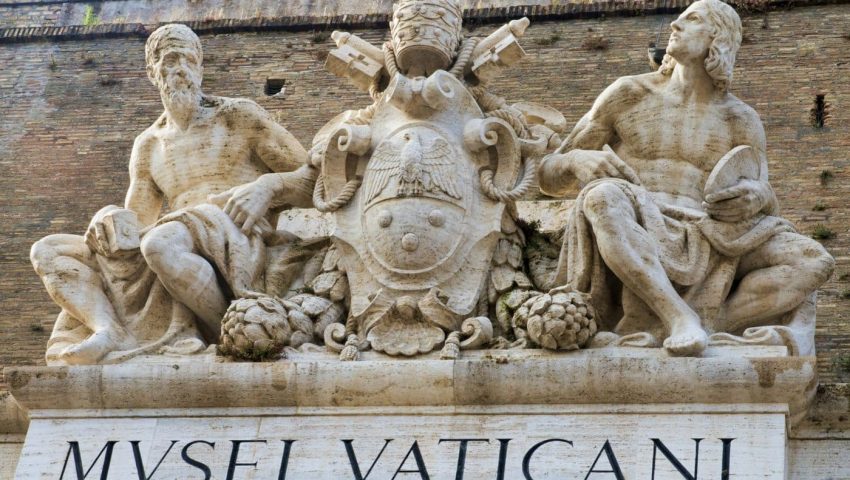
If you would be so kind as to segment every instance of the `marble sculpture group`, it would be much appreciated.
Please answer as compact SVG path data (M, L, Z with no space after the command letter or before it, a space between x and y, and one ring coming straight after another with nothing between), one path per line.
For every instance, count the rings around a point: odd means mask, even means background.
M529 102L510 103L487 88L526 54L520 44L529 19L513 20L485 38L463 38L462 11L457 0L400 0L393 6L390 41L378 47L350 33L336 32L326 68L371 95L372 105L339 114L318 131L307 149L254 101L208 95L201 90L203 46L187 26L172 24L156 29L144 47L148 77L160 92L165 113L135 139L129 164L130 184L123 207L107 206L96 213L84 235L52 234L33 245L31 259L51 298L62 308L46 350L49 365L115 363L157 354L188 355L204 352L214 344L219 355L252 360L279 358L289 349L337 351L341 360L354 360L366 349L397 357L434 353L449 360L470 349L664 348L670 355L699 356L708 345L786 345L794 356L814 354L815 291L832 273L834 261L819 243L799 233L781 215L768 175L765 134L757 112L730 93L734 63L743 34L735 9L718 0L697 0L674 21L662 66L655 72L620 78L605 88L571 132L559 111ZM544 234L519 216L516 203L542 194L575 199L560 236ZM306 238L277 227L279 212L292 208L317 208L333 226L329 237Z

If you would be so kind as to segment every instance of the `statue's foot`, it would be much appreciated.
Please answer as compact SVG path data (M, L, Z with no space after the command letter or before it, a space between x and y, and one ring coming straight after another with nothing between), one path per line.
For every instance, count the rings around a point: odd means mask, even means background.
M69 346L60 353L58 360L71 365L88 364L95 364L107 354L118 349L123 342L115 335L106 331L100 331L93 334L83 341L77 344Z
M671 355L680 356L697 356L705 349L708 343L708 336L698 323L700 322L689 321L685 321L673 325L671 335L663 341L663 346Z

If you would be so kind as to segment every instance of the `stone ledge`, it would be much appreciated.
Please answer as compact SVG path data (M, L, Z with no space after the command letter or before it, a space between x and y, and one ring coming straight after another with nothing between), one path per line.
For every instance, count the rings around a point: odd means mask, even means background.
M787 405L793 418L803 412L815 390L816 376L814 357L786 357L771 347L760 351L767 355L758 357L759 348L748 348L750 357L726 355L727 351L715 350L714 355L700 358L673 358L658 350L622 349L541 355L499 351L491 351L453 361L429 359L367 359L355 362L340 362L325 354L269 363L234 363L212 362L208 357L174 360L169 364L133 364L69 367L6 367L5 373L16 401L27 410L64 409L139 409L244 407L249 408L286 407L344 407L501 405L598 404L721 404L738 403Z
M0 44L5 43L25 42L48 39L57 40L74 40L100 38L109 38L135 36L142 38L146 38L152 30L148 31L144 25L134 23L130 24L114 24L91 26L36 26L9 28L0 28Z
M112 37L145 37L159 26L168 23L184 23L200 34L287 30L328 30L336 28L386 28L390 1L375 2L371 8L349 7L355 2L341 2L332 9L300 11L280 11L267 15L245 18L244 11L220 9L227 18L197 18L190 13L165 19L149 14L141 15L134 24L105 17L99 25L89 26L69 24L74 19L58 25L23 25L10 28L0 28L0 43L29 42L47 39L57 41ZM513 2L490 1L464 10L465 22L480 24L497 23L525 16L535 21L646 15L675 13L684 10L693 0L612 0L545 2L528 0ZM825 4L846 3L850 0L767 0L764 8L784 9ZM45 4L66 4L83 3L83 0L70 0L60 1L37 0L26 2L0 2L0 9ZM74 10L79 23L82 6ZM139 3L129 1L91 3Z
M667 404L638 405L608 404L575 405L553 404L547 405L465 406L424 407L418 406L394 407L390 406L376 407L255 407L185 408L115 409L104 410L90 409L52 409L31 411L31 421L67 419L106 418L177 418L182 417L205 418L225 418L308 417L360 417L373 415L390 416L430 416L435 417L452 416L506 415L547 416L555 414L564 415L693 415L732 414L736 415L763 414L788 415L788 408L784 405L772 403L720 404ZM0 444L6 438L13 442L20 439L22 434L0 435Z

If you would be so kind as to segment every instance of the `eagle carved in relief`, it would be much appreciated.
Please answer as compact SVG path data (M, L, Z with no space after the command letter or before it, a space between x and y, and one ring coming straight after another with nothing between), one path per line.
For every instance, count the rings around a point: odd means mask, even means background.
M445 139L438 135L423 135L418 131L411 129L394 139L380 144L374 153L366 169L366 174L369 179L366 185L365 200L367 204L383 193L392 182L396 190L388 196L394 197L421 196L427 193L434 195L442 194L455 199L461 199L453 149Z

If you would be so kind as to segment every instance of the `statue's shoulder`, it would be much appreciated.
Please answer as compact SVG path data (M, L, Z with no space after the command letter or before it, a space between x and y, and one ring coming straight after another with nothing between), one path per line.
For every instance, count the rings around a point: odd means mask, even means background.
M137 142L139 140L148 139L152 137L156 137L157 134L162 131L167 127L167 115L164 110L159 117L145 130L139 135L136 138Z
M658 71L636 75L632 75L620 77L612 83L609 89L612 93L621 96L642 96L655 91L669 80L669 77L662 74Z
M149 148L159 141L161 132L163 132L167 125L167 118L164 111L157 120L137 136L134 141L134 148L140 150Z
M762 132L763 128L760 116L755 109L732 94L728 93L724 96L723 105L724 115L731 124L735 131L742 132L748 136L755 132Z
M215 109L216 115L227 120L237 120L241 122L264 121L271 119L271 115L262 107L253 100L245 98L239 98L207 96L203 97L204 106Z
M650 94L656 91L665 82L667 77L658 72L644 74L620 77L608 86L597 99L597 107L602 114L608 114L619 113L623 109L635 104Z
M132 176L149 175L151 167L152 153L156 149L161 137L160 135L164 130L167 125L165 112L151 125L137 136L134 140L129 166Z
M724 97L723 105L727 114L736 119L747 120L747 121L760 120L760 116L755 109L731 93L727 93Z

